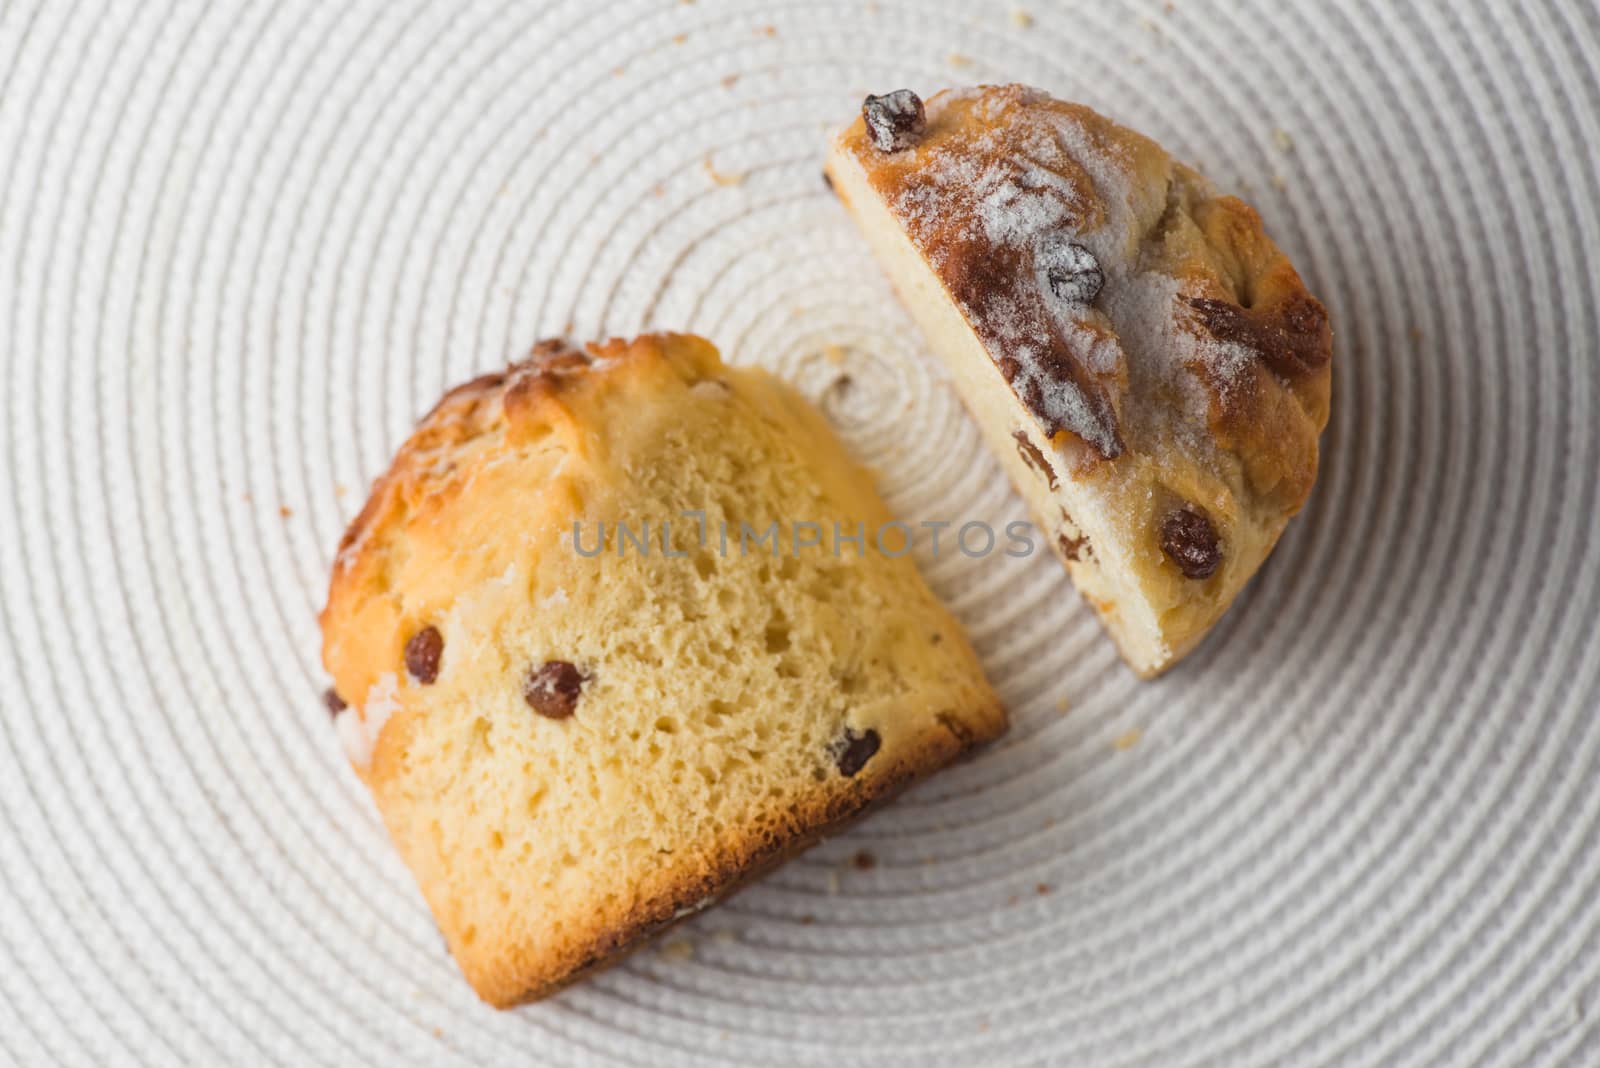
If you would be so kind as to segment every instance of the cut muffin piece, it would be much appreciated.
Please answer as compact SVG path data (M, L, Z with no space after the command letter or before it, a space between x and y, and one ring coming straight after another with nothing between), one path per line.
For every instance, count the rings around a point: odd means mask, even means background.
M724 366L709 342L666 334L576 349L545 342L528 360L450 391L403 446L340 544L322 624L339 730L465 976L484 999L501 1007L547 993L795 851L884 796L1002 731L1005 718L962 632L907 560L830 538L820 547L804 522L850 535L891 521L871 482L806 400L761 371Z
M862 116L833 140L825 171L1029 507L1133 669L1147 677L1165 670L1197 644L1264 560L1312 487L1329 404L1331 333L1326 314L1243 201L1223 195L1148 139L1085 108L1015 85L940 92L924 104L907 90L868 99Z

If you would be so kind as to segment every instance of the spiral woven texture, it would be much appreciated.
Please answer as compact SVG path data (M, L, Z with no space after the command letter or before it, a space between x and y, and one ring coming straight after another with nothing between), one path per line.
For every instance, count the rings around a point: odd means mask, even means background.
M0 2L0 1061L30 1065L632 1065L1507 1066L1600 1065L1600 176L1600 10L1586 0L1125 2L583 1ZM964 620L1015 720L1007 738L619 966L545 1003L499 1014L480 1005L459 977L327 721L315 621L337 537L412 422L445 388L560 332L584 339L668 327L708 335L735 361L768 364L817 398L906 519L1007 522L1024 514L819 174L824 138L872 91L978 82L1028 81L1134 125L1254 204L1333 315L1336 395L1318 490L1267 566L1206 645L1160 682L1137 683L1051 559L918 552L928 579Z

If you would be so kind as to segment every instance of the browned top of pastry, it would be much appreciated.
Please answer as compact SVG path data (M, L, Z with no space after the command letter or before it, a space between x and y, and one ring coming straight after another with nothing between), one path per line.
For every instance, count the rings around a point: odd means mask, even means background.
M1163 448L1221 450L1241 457L1252 488L1292 511L1315 478L1317 434L1327 418L1331 337L1326 313L1263 230L1257 213L1235 197L1221 196L1195 170L1173 160L1158 144L1087 109L1014 85L941 92L926 101L923 128L880 149L861 120L840 138L958 303L1020 400L1058 442L1078 441L1083 465Z

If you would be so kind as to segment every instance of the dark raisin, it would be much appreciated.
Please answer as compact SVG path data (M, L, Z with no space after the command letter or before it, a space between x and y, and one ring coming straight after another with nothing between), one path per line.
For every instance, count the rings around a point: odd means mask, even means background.
M1018 453L1026 464L1037 473L1045 477L1049 488L1053 490L1059 486L1055 472L1039 448L1032 442L1024 431L1018 430L1012 434L1017 444Z
M330 715L336 715L347 707L347 703L337 692L333 687L328 687L323 694L323 702Z
M1160 545L1163 551L1178 567L1185 576L1191 579L1204 579L1213 574L1221 562L1222 554L1217 534L1208 516L1195 505L1187 504L1170 512L1163 521L1160 533Z
M530 707L541 716L552 719L565 719L574 714L583 686L589 678L569 662L556 660L546 662L530 669L523 683L523 696Z
M822 179L830 192L836 192L833 180L830 174L825 169L821 173Z
M1104 275L1095 257L1086 247L1071 240L1065 234L1053 233L1046 236L1039 245L1036 253L1043 267L1051 291L1057 298L1072 303L1088 304L1097 297L1104 285Z
M832 752L836 765L841 774L847 777L854 777L880 749L881 739L876 731L870 728L859 734L847 727L844 735L834 744Z
M438 678L443 647L442 636L436 627L429 625L416 633L407 642L404 651L404 659L407 670L416 681L425 685L433 683Z
M877 860L873 853L866 850L858 850L851 859L853 867L861 871L868 871L876 867Z
M902 89L881 96L867 95L863 105L863 114L870 140L877 149L884 152L895 152L911 147L927 127L923 102L912 90Z

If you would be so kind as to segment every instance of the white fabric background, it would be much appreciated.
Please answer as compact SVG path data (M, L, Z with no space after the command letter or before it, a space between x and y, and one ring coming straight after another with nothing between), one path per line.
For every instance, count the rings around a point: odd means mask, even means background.
M1020 2L1032 18L962 0L568 3L0 2L0 1058L17 1064L899 1064L1543 1066L1600 1064L1600 372L1597 366L1600 16L1589 2ZM406 429L446 385L520 354L537 336L689 328L797 380L825 405L909 518L1021 518L1011 495L818 175L824 135L870 91L980 81L1026 80L1130 122L1254 202L1334 316L1336 399L1318 491L1263 573L1204 648L1159 683L1136 683L1050 559L926 560L928 575L968 624L1016 720L1007 739L623 965L545 1004L500 1015L481 1007L458 977L326 721L314 617L337 536Z

